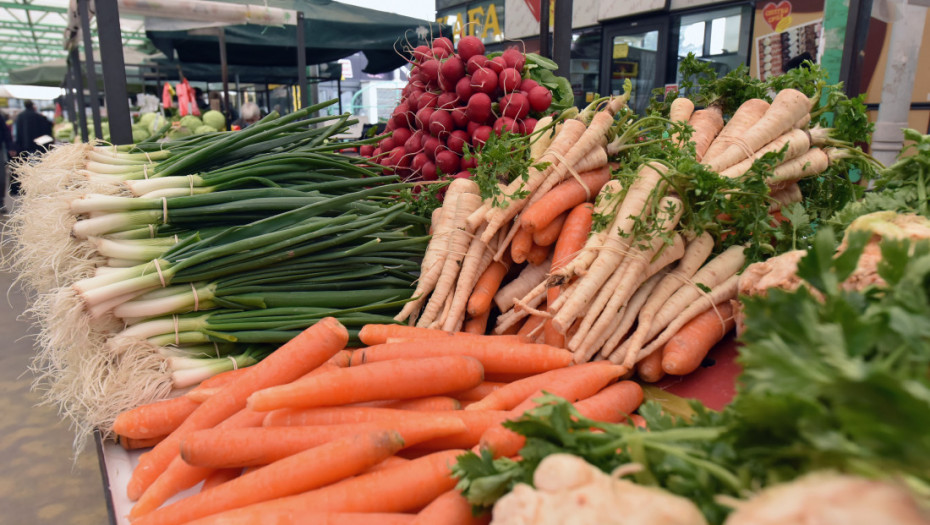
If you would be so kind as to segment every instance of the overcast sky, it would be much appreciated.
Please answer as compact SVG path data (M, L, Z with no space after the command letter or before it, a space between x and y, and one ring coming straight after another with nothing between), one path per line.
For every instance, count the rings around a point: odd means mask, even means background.
M427 20L434 20L435 12L435 0L395 0L391 2L383 0L337 0L343 3L384 11L392 12L404 15Z

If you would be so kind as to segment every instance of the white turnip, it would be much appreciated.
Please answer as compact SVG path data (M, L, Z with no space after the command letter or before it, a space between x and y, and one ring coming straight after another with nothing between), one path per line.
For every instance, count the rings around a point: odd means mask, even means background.
M925 509L921 510L915 499L906 488L891 483L832 473L815 473L792 482L774 486L766 489L748 501L737 505L737 510L726 520L725 525L810 525L828 524L857 525L928 525L930 518Z

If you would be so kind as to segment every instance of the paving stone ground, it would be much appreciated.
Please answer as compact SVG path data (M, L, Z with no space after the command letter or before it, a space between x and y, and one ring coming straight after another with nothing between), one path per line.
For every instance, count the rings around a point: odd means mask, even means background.
M37 406L40 400L38 395L30 391L32 376L28 369L33 352L28 323L18 319L27 304L21 291L11 287L12 275L0 271L0 408L0 525L106 525L108 517L96 451L92 444L76 458L72 448L73 435L66 424L60 420L54 407Z

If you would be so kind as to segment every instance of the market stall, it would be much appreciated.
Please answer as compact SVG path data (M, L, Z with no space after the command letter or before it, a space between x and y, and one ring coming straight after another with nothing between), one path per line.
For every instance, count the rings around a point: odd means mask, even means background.
M738 70L720 77L713 66L690 55L680 65L683 90L647 97L635 111L632 80L620 92L575 107L570 85L551 60L515 48L489 53L477 37L415 47L410 78L382 136L356 141L359 156L341 156L332 138L353 122L349 115L309 117L332 101L282 116L273 114L243 130L125 146L67 146L21 168L23 204L11 217L13 268L35 295L38 383L84 439L97 432L116 521L137 525L187 523L561 523L802 524L802 516L842 523L926 524L930 463L930 202L925 194L930 137L908 129L909 149L888 167L861 151L873 131L861 100L848 97L815 63L762 81ZM872 189L849 180L854 170Z

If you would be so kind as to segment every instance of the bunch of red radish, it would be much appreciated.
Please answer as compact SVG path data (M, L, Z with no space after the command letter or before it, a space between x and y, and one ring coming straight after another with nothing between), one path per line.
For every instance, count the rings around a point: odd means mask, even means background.
M437 180L439 174L470 177L469 169L475 166L475 158L464 159L466 145L478 151L494 132L499 136L504 129L512 133L527 134L532 132L539 117L549 108L552 102L552 92L523 74L526 57L515 46L490 59L486 56L484 45L478 37L466 36L460 39L457 52L451 40L444 37L433 39L431 48L423 45L414 49L409 83L403 90L401 100L386 125L386 131L392 133L374 146L362 146L359 153L383 165L384 174L396 174L407 180Z

